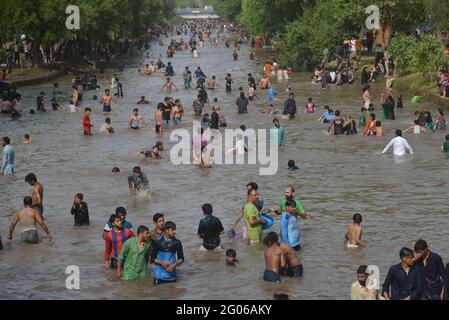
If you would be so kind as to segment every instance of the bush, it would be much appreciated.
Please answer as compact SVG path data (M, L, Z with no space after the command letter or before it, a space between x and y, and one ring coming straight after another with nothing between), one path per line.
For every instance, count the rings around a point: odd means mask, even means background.
M392 40L388 50L389 56L393 59L399 75L407 75L413 73L419 72L423 74L435 73L437 70L449 67L449 58L443 55L444 47L443 42L429 35L423 35L418 38L410 35L397 35Z

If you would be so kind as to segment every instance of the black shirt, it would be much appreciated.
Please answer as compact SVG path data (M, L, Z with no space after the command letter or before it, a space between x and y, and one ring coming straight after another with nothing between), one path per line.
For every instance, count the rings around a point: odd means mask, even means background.
M152 242L153 251L152 252L151 262L153 265L154 261L154 260L158 258L158 254L164 252L169 253L176 254L178 260L184 260L183 249L181 241L175 238L168 240L163 236Z
M44 107L44 97L40 96L38 96L37 99L37 107L38 111L39 109L43 109Z
M163 120L171 120L171 112L172 108L170 104L164 104L163 113Z
M437 254L429 251L429 258L428 256L426 267L422 261L417 262L424 270L425 274L424 299L431 300L439 300L443 286L444 277L445 269L442 258Z
M202 237L203 241L203 245L205 249L209 250L213 250L219 246L221 242L220 239L220 235L224 230L221 221L217 218L211 215L209 215L200 221L198 231L198 235Z
M81 202L81 207L78 205L73 205L72 209L71 210L71 214L74 215L75 226L79 226L88 225L90 224L89 218L88 207L86 202Z
M421 265L417 264L411 267L408 274L406 274L401 264L397 264L397 265L390 267L387 276L383 285L382 296L386 291L389 295L391 300L402 300L410 296L410 300L422 300L424 293L424 271ZM389 291L391 286L391 292Z
M219 117L218 113L214 111L211 115L210 128L213 129L219 129Z

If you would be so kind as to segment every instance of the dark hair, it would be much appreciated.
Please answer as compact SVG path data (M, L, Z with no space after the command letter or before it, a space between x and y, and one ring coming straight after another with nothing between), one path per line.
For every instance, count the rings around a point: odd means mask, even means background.
M381 127L382 124L381 121L377 120L379 121L376 121L376 125L377 127Z
M10 138L8 137L3 137L3 140L6 145L9 145L10 143Z
M273 295L274 300L290 300L288 295L286 294L274 294L274 297Z
M226 257L231 257L236 258L236 251L233 249L228 249L226 252Z
M417 241L414 246L414 250L417 251L422 251L428 249L428 247L427 242L421 239Z
M308 99L308 102L312 102L313 100L310 96Z
M169 221L165 223L165 229L167 230L172 229L176 230L176 224L174 222L170 221Z
M125 208L123 207L118 207L117 209L116 207L115 213L116 215L120 215L118 214L125 216L126 218L127 213Z
M133 109L133 112L138 112L139 110L140 109L137 108Z
M106 118L105 119L105 123L111 124L109 123L111 123L111 119L108 117Z
M295 161L293 160L289 160L288 163L288 167L290 168L295 166Z
M335 115L338 116L340 116L340 112L338 109L336 112L335 110Z
M118 218L118 215L114 214L112 214L109 219L109 223L113 224L112 223Z
M119 173L120 171L121 170L117 167L114 167L112 170L113 173Z
M367 274L367 270L368 266L367 265L363 265L359 267L357 271L357 274Z
M161 218L165 216L161 213L156 213L153 217L153 221L156 222Z
M279 119L275 118L274 120L273 118L273 123L278 122L279 122Z
M139 173L137 174L141 173L141 168L137 166L133 168L133 172L135 173Z
M33 173L29 173L25 178L25 182L29 183L33 183L37 182L37 178L35 174Z
M249 187L253 190L257 190L256 191L258 190L258 186L255 182L251 182L247 184L247 187Z
M23 202L24 202L24 206L32 206L33 201L31 197L29 196L25 196Z
M246 130L246 126L245 125L241 125L240 128L243 132L244 131Z
M263 244L267 246L272 245L275 243L277 243L279 239L277 233L273 232L271 232L267 234L263 241Z
M401 259L405 257L407 257L413 255L414 251L410 249L405 247L401 249L399 255Z
M447 136L446 134L446 138L445 136L446 140L449 140L449 134Z
M402 130L396 130L396 136L401 137L402 135Z
M82 193L78 193L78 195L77 193L75 197L81 199L79 200L83 200L84 197Z
M149 232L149 228L143 225L142 225L140 226L139 226L137 230L137 234L139 235L145 232Z
M87 112L91 111L91 108L87 107L85 108L85 112Z
M363 219L362 220L362 215L358 213L357 213L353 215L353 219L354 223L358 223L358 224L362 223Z
M211 215L213 212L213 208L211 204L204 204L202 207L203 213L207 215Z
M24 136L27 140L28 138L29 140L30 136L29 134L25 134Z

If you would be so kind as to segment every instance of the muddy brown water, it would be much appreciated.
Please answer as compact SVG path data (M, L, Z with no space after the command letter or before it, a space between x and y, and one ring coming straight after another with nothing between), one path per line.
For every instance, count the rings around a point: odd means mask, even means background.
M398 128L405 129L411 124L416 106L407 103L395 122L385 121L385 138L376 138L359 136L326 136L323 126L317 120L325 104L358 118L361 105L361 85L345 86L324 91L310 82L310 74L294 74L290 82L296 95L300 114L295 121L282 121L287 133L287 147L279 153L279 170L276 176L260 176L258 165L215 166L211 169L200 169L194 165L172 166L167 150L160 162L143 160L138 151L152 147L157 140L154 130L127 131L127 119L140 96L144 95L151 100L151 106L140 106L141 114L152 123L155 106L167 94L159 92L164 80L161 76L144 77L137 75L137 67L165 53L165 47L153 46L150 60L142 59L123 73L125 98L113 106L112 123L117 133L110 136L96 133L88 139L82 135L81 113L74 114L49 111L45 114L25 115L17 122L0 116L0 134L10 136L16 151L16 174L12 177L0 177L0 230L6 249L0 252L0 299L271 299L274 293L288 293L292 299L348 299L350 286L355 280L355 271L360 264L378 265L383 282L390 265L398 263L398 251L404 246L412 247L416 240L423 237L446 261L449 257L447 200L449 159L439 151L445 133L406 136L415 151L414 155L398 159L380 153ZM240 262L236 268L224 266L224 253L203 253L198 250L201 242L196 235L202 204L209 202L214 205L214 214L220 218L227 231L245 197L245 184L251 181L257 182L267 206L278 205L283 196L283 188L290 184L296 187L298 196L311 216L310 220L300 222L303 248L299 255L305 270L303 279L286 279L280 284L268 284L261 280L265 268L262 246L248 247L240 237L233 239L222 236L223 248L235 248ZM127 283L116 280L112 271L105 271L103 264L104 242L101 237L103 225L118 205L127 207L130 222L136 227L143 224L153 227L152 218L154 213L161 212L178 225L177 236L183 243L186 262L178 268L178 283L154 287L151 278ZM172 96L181 99L189 115L184 127L191 127L191 106L195 92L183 90L182 72L186 65L193 71L199 64L208 76L216 75L220 83L219 89L209 93L210 98L217 97L231 127L268 128L272 127L272 117L260 112L267 108L266 92L256 91L262 97L251 107L248 115L237 116L234 105L239 85L245 85L248 72L257 73L262 67L249 60L249 47L243 46L238 63L232 60L232 50L221 45L218 49L208 47L200 49L202 57L194 60L189 53L177 53L172 61L177 75L173 80L182 89ZM6 241L8 226L13 215L21 206L23 197L32 191L23 178L32 171L44 185L44 214L55 241L49 243L41 230L42 243L32 246L20 244L18 228L12 241ZM149 177L152 188L152 199L134 199L128 194L127 176L135 165L140 165ZM357 211L363 214L364 239L370 246L363 250L347 250L343 244L343 233ZM91 226L75 229L70 211L74 195L82 191L89 206ZM99 96L110 83L108 75L100 75L101 91L85 92L82 107L91 106L94 110L92 118L98 129L104 121L100 105L92 100L93 93ZM80 291L70 291L65 288L66 268L69 264L79 266L81 274ZM35 98L41 89L51 94L51 85L22 89L24 109L35 106ZM319 107L319 114L307 115L302 111L308 96L313 96ZM224 75L231 72L235 82L232 94L224 93ZM294 159L301 170L290 174L286 169L288 159ZM285 97L286 83L272 79L281 97ZM20 145L24 133L31 133L32 145ZM374 90L376 107L383 87L375 83ZM166 133L164 140L168 151L173 144ZM110 172L117 165L123 172L115 176ZM68 90L69 79L60 80L63 89ZM422 104L434 113L435 106ZM279 231L277 222L272 230Z

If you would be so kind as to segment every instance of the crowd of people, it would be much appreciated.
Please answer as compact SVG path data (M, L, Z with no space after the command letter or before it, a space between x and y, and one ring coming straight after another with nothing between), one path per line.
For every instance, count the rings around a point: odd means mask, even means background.
M266 269L261 278L268 282L280 282L282 277L303 277L304 269L298 256L302 247L300 221L310 219L293 186L287 186L278 206L266 206L255 181L246 185L244 198L234 222L226 234L232 238L237 237L237 225L243 219L242 237L250 245L263 244L266 248L264 254ZM135 229L129 221L126 208L119 206L109 218L103 230L105 268L114 270L119 278L129 281L150 276L149 265L153 265L152 277L155 285L177 281L177 269L185 260L182 241L176 238L177 224L167 220L163 213L153 215L154 230L142 225ZM174 62L176 55L190 52L195 59L202 59L198 49L208 45L214 48L223 45L229 49L229 59L238 60L240 49L248 40L242 33L238 34L233 49L227 33L230 29L213 22L176 26L167 49L167 64L162 56L144 66L138 73L143 77L159 75L165 78L160 92L166 92L167 96L157 106L154 115L154 128L157 137L162 139L152 149L138 152L146 157L156 160L162 159L164 150L163 133L185 124L186 112L180 99L170 96L180 90L172 79L178 76ZM442 288L447 270L439 256L429 251L425 242L421 240L416 243L414 251L406 248L400 251L401 264L390 269L380 293L374 290L366 266L361 266L357 273L358 282L351 287L351 299L396 299L407 300L443 298ZM288 98L284 100L282 113L278 108L278 95L271 82L274 77L281 84L289 82L291 69L278 64L271 56L263 66L263 73L258 81L249 72L247 82L239 87L234 109L238 115L247 113L262 96L259 91L266 92L269 103L267 114L274 115L270 136L271 143L281 148L286 146L286 132L280 120L294 121L298 115L297 101L289 85L286 90ZM201 133L193 145L201 166L210 167L214 162L205 156L208 143L203 134L208 129L219 130L229 125L215 98L212 103L209 94L221 89L231 96L234 91L232 74L227 72L221 85L215 74L206 75L199 65L194 71L185 66L182 74L185 91L192 91L192 118L201 121ZM328 105L319 120L327 126L327 134L333 129L335 135L352 135L383 136L382 121L396 120L395 109L403 108L402 97L396 99L390 94L380 97L381 116L376 116L374 102L366 81L361 102L362 107L358 125L351 115L331 110ZM36 225L40 225L51 241L53 237L45 221L43 202L44 188L35 175L31 173L24 179L33 188L32 195L24 198L23 207L12 219L7 239L12 239L15 227L19 223L21 227L20 240L29 244L39 243ZM199 223L197 234L201 241L200 251L223 251L221 236L226 232L219 218L215 216L212 204L207 203L202 206L203 216ZM70 99L55 84L52 101L53 110L57 110L60 102L68 102L70 111L76 112L82 104L84 90L99 90L95 75L75 76ZM98 132L113 134L117 131L112 127L112 104L118 102L124 95L120 73L111 78L111 89L107 88L99 100L106 121ZM353 83L354 71L350 66L343 64L330 72L325 62L315 73L316 80L327 86L327 82ZM413 129L416 133L446 129L443 109L438 109L437 123L433 124L430 112L419 110ZM344 235L346 248L364 248L368 244L362 241L362 215L356 214ZM75 195L70 211L76 227L90 226L89 209L82 193ZM151 194L149 179L140 167L135 167L128 179L129 192L134 195ZM6 175L13 174L15 152L8 137L4 137L1 173ZM412 129L408 128L403 131L398 129L395 137L382 152L386 153L392 146L397 157L413 150L402 135ZM126 122L131 133L151 126L139 113L139 108L134 108ZM91 118L92 107L85 107L82 119L82 130L87 139L91 139L95 125ZM244 153L253 147L245 125L241 127L243 133L235 150ZM357 50L353 50L357 43L355 39L344 43L342 59L357 58ZM231 248L226 251L225 263L234 266L245 262L237 260L237 251ZM303 109L306 116L318 112L317 102L310 96ZM37 98L36 110L42 112L46 110L47 99L44 91ZM385 57L379 49L375 65L385 63ZM142 96L135 104L142 106L152 103ZM362 49L373 45L368 39L361 39ZM15 94L15 104L8 110L16 110L21 95ZM299 170L294 161L289 160L289 171ZM449 135L441 148L449 153ZM257 46L258 39L251 38L251 44ZM28 134L23 144L32 143ZM187 42L182 39L182 35L191 36ZM114 173L120 172L120 168L113 168Z

